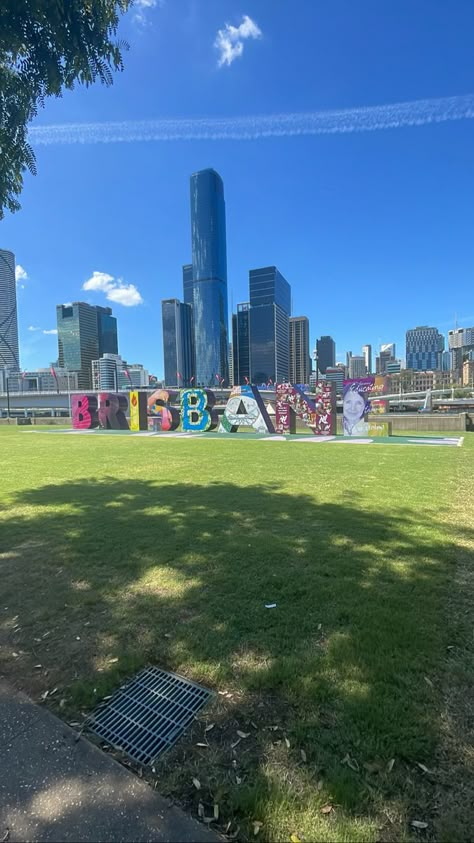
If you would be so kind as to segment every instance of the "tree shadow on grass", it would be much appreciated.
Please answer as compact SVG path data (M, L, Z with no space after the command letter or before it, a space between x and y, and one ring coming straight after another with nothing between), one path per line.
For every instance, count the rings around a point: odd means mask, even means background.
M392 757L409 765L428 762L437 742L437 695L434 677L445 642L442 614L457 547L437 524L409 508L382 513L365 510L347 496L338 504L319 502L309 495L289 494L276 487L189 483L165 484L112 478L47 486L21 493L13 503L21 512L3 521L1 569L6 615L0 630L3 641L1 668L9 676L32 676L22 683L32 694L58 685L67 712L76 712L115 688L121 678L150 663L173 670L233 696L216 700L219 729L207 736L215 751L206 762L201 751L184 740L175 751L182 773L172 773L170 789L191 803L199 798L190 785L189 766L207 770L209 798L217 792L228 813L255 819L257 810L272 824L270 803L314 806L329 800L347 814L372 821L381 799L420 803L420 786L401 769L388 772L386 766ZM226 722L234 729L253 722L245 748L232 748ZM243 784L235 788L237 763L246 772ZM32 675L36 661L49 671ZM14 630L12 615L19 615L20 631ZM22 648L20 662L10 654ZM278 736L265 726L279 725Z

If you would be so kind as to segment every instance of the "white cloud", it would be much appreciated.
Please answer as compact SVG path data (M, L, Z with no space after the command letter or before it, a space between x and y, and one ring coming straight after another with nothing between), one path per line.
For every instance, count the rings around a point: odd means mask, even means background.
M28 327L28 331L33 332L40 331L41 329L42 328L35 326L31 325Z
M243 41L249 38L256 39L262 37L262 32L258 26L248 15L244 15L241 24L237 27L227 23L223 29L219 29L213 46L219 51L218 66L221 67L224 65L230 66L234 60L242 55L244 47Z
M143 26L148 23L147 14L150 10L163 5L164 0L134 0L133 6L134 12L132 20L136 23Z
M58 330L54 328L52 329L43 329L43 334L48 335L57 335L58 331Z
M108 292L107 297L109 300L127 307L137 306L143 303L143 298L134 284L125 284L121 283L109 292Z
M15 279L17 283L21 282L22 281L28 280L28 275L25 269L19 264L17 264L15 270Z
M90 290L107 292L114 283L114 277L106 273L94 271L91 277L83 285L82 290Z
M135 284L125 284L121 278L117 279L110 275L104 272L94 271L92 275L83 285L82 289L88 291L99 291L104 292L108 300L122 305L128 307L136 306L143 303L143 299Z

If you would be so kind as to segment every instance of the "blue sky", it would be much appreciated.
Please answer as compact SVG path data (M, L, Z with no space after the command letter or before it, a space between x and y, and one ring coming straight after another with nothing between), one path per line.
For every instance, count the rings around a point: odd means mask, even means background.
M460 325L474 324L474 239L472 235L474 183L474 119L444 119L469 112L465 99L386 112L379 106L474 94L473 0L383 0L294 0L144 0L123 19L120 35L130 42L123 74L116 75L113 88L78 89L46 104L34 126L120 122L123 127L95 129L106 142L34 144L39 176L26 176L21 211L1 224L0 246L12 249L28 277L20 280L18 294L22 367L46 365L57 356L55 329L55 304L79 299L106 305L108 295L119 325L119 350L129 362L143 362L153 374L162 375L161 298L181 295L181 266L190 260L189 175L211 165L224 177L227 212L229 306L248 298L248 269L275 263L292 285L293 313L310 317L312 346L317 335L329 333L335 338L340 359L348 349L358 354L363 343L397 342L397 353L404 355L404 330L419 324L436 325L445 333L457 317ZM195 137L199 118L206 118L206 134L243 133L241 117L347 110L348 114L330 117L338 130L328 134L307 134L307 124L324 118L304 118L305 134L293 135L299 118L284 118L284 135L246 139L130 140L134 133L163 137L170 123L147 123L140 133L133 121L178 121L179 133ZM361 119L367 132L346 131ZM68 136L84 140L84 129L73 129ZM376 128L399 119L400 128ZM443 119L425 122L431 112ZM122 133L128 142L110 142ZM352 108L370 109L354 116ZM97 271L96 281L81 289ZM282 121L269 121L276 131ZM421 118L422 125L404 125Z

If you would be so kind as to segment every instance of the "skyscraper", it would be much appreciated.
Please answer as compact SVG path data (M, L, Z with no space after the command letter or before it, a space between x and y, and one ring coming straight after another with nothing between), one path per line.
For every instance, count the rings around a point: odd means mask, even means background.
M190 385L190 380L194 373L194 364L192 326L192 309L190 304L183 303L176 299L167 299L162 301L163 350L164 354L164 374L166 386L185 386Z
M406 332L406 368L423 371L427 371L439 369L441 364L441 353L444 349L444 337L439 332L437 328L425 326L419 326Z
M184 303L192 305L193 303L193 268L192 264L187 264L182 266L183 288L183 299Z
M369 375L372 371L372 346L369 344L367 344L362 347L362 354L365 360L366 371Z
M376 358L376 374L386 374L389 370L389 365L396 362L395 353L396 348L395 343L381 344L379 354Z
M289 363L289 379L292 384L309 384L311 369L311 360L309 350L309 319L304 316L299 317L290 317L289 321L290 341L289 348L290 352Z
M84 302L76 302L66 305L60 305L56 306L58 337L58 358L59 366L78 373L78 388L87 389L92 389L92 361L98 359L105 353L117 354L117 332L116 319L112 315L112 309L89 305Z
M320 373L325 375L327 367L335 367L335 362L336 352L335 343L332 337L325 335L327 336L322 336L317 340L316 347L317 366Z
M289 319L291 311L291 289L289 284L275 266L271 266L249 271L250 300L250 366L252 383L283 382L288 381L289 375Z
M118 354L117 320L112 314L111 308L107 307L96 306L98 330L99 354L99 358L106 354Z
M15 256L11 251L0 249L0 367L10 367L16 371L20 370L17 312L15 266Z
M243 385L250 382L250 364L249 325L250 304L247 302L237 304L237 313L232 315L232 339L233 361L233 371L234 385Z
M191 216L194 341L196 365L196 385L208 386L216 383L216 375L228 383L228 310L225 206L223 182L218 173L211 168L192 174L190 184Z
M349 378L352 379L363 378L366 373L366 362L364 356L359 356L351 355L349 362Z

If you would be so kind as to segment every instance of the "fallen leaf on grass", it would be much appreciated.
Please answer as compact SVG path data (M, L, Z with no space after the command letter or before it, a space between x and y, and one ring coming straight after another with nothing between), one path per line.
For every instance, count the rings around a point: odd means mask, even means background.
M245 739L249 737L251 733L246 733L240 730L237 730L237 734L240 738Z
M42 668L42 664L37 664L35 665L34 666L35 669L40 669Z
M300 752L302 761L305 763L306 763L307 759L306 753L304 749L301 749Z
M209 745L207 743L201 742L197 742L196 745L198 747L205 748L209 748Z
M425 675L424 679L427 684L432 688L434 688L434 685L432 681L426 676Z
M323 814L328 814L332 812L333 808L334 807L330 804L327 804L321 808L320 811Z
M284 739L286 747L289 749L291 745L289 740L285 735Z
M417 766L425 773L429 773L430 772L428 768L423 764L419 762L417 762Z
M215 724L213 723L206 726L205 731L206 733L212 730L215 726Z
M253 830L254 836L258 835L260 831L264 824L260 821L254 821L253 824Z
M387 773L391 773L392 770L394 766L395 760L395 758L393 758L388 761L386 768Z
M413 828L420 829L425 829L428 827L428 823L423 821L413 820L412 822L411 820L411 825Z
M194 777L192 780L193 784L197 790L199 790L201 789L201 785L200 781L196 778Z
M301 841L299 837L295 834L293 832L290 836L290 843L301 843Z

